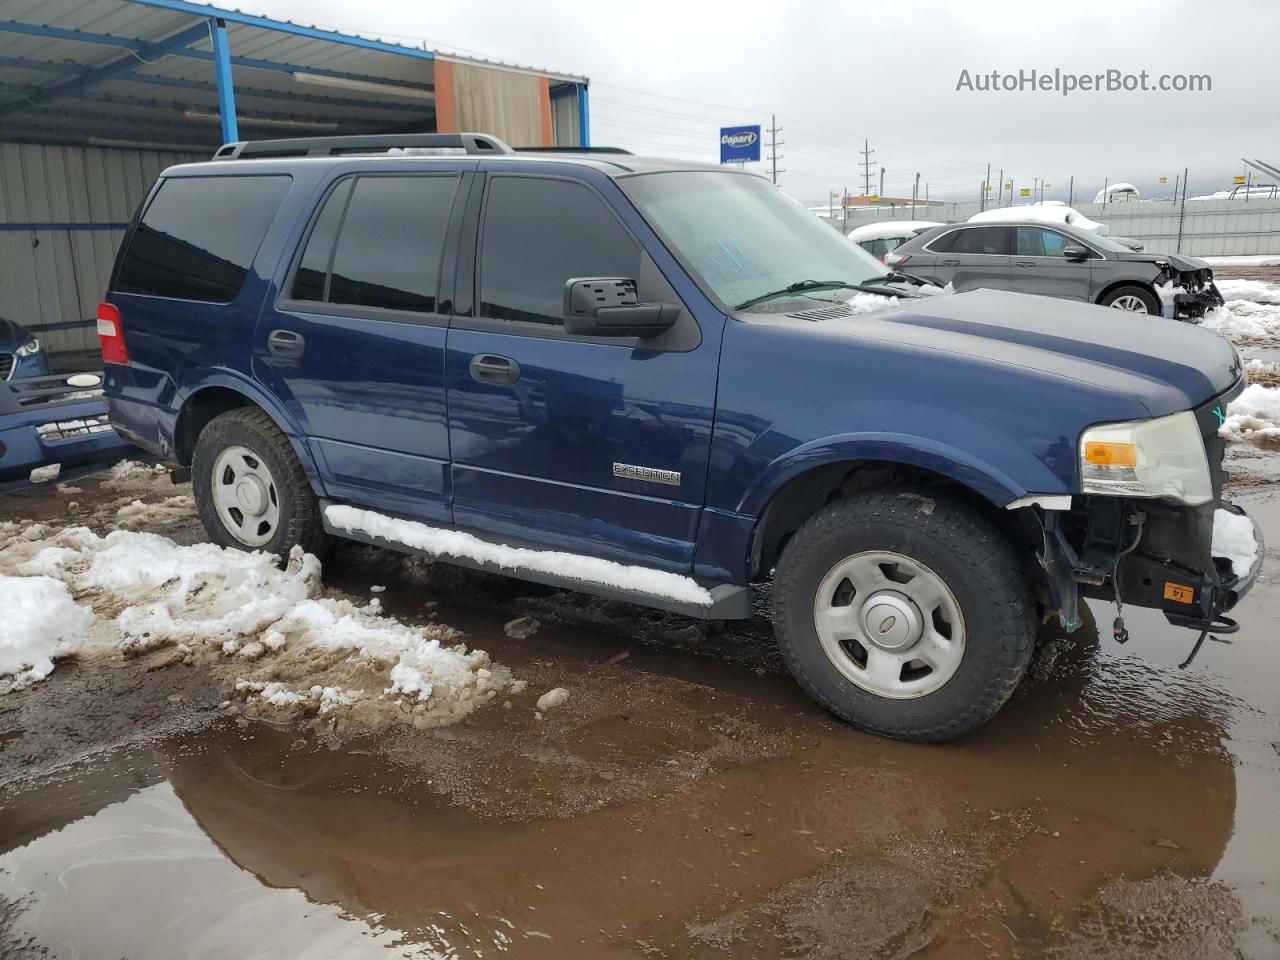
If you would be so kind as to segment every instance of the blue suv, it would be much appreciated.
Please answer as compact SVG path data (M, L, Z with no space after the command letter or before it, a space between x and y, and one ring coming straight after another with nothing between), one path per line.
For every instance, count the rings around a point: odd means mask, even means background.
M923 741L950 739L982 725L1005 702L1027 668L1040 618L1052 612L1074 630L1082 594L1162 609L1173 624L1229 632L1227 612L1254 583L1262 557L1261 535L1240 509L1222 502L1221 412L1246 383L1237 351L1213 333L1086 305L990 290L951 294L890 271L758 177L729 169L604 152L520 152L482 134L255 141L224 146L212 161L167 169L146 198L123 244L99 318L111 420L122 435L190 473L208 536L223 546L285 554L295 547L323 556L339 536L710 619L751 617L751 585L771 581L773 626L786 661L803 688L839 717L877 734ZM1234 550L1215 546L1215 529L1232 531Z

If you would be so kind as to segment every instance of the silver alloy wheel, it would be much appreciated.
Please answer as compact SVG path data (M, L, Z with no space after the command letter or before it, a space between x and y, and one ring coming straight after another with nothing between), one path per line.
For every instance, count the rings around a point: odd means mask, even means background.
M225 528L240 542L251 547L260 547L272 540L280 521L279 495L274 479L262 458L249 448L236 445L222 450L213 464L211 490L216 511Z
M964 620L958 602L943 580L927 566L906 556L890 551L869 551L852 555L838 562L821 581L814 600L814 620L820 643L828 659L848 680L874 695L895 699L915 698L934 692L954 677L964 656L965 638Z
M1130 312L1142 313L1146 314L1149 313L1147 304L1139 297L1135 295L1124 295L1114 300L1110 305L1112 308Z

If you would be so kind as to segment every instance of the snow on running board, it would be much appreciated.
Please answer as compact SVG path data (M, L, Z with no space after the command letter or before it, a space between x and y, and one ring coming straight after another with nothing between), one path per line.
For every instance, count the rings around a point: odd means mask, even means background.
M325 508L325 517L335 530L361 534L404 545L436 556L460 558L516 571L522 569L645 594L700 606L711 606L713 601L710 592L685 576L578 554L514 547L485 541L467 533L430 526L344 505L330 505Z

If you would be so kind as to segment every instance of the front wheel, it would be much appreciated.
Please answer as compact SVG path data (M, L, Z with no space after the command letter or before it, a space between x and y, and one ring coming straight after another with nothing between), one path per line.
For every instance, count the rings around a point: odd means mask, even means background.
M810 518L790 540L777 566L773 594L775 630L785 662L801 686L828 710L857 727L888 737L924 742L944 741L972 731L990 719L1013 693L1029 662L1035 639L1034 603L1024 567L1009 541L978 512L959 502L927 494L888 492L860 495L831 503Z
M1159 300L1149 291L1139 286L1122 286L1110 292L1100 301L1100 305L1124 311L1154 315L1161 315L1162 311Z

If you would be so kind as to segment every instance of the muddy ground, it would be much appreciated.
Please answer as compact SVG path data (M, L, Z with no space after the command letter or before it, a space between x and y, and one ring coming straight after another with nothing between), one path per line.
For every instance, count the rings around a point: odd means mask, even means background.
M768 629L766 592L755 620L723 628L349 545L325 567L326 594L365 597L378 584L385 609L407 623L447 623L529 683L530 695L492 704L448 728L371 736L238 718L210 672L163 656L61 664L47 680L0 699L0 955L28 958L325 957L859 958L866 957L1280 957L1280 558L1238 612L1242 628L1230 644L1208 642L1191 670L1177 669L1194 637L1143 611L1129 611L1130 643L1121 647L1110 637L1111 608L1093 604L1082 630L1068 638L1046 627L1031 673L1011 702L983 731L955 744L927 747L889 742L848 729L808 702L782 670ZM156 474L113 486L95 478L0 499L0 520L135 526L190 543L204 538L183 488ZM1280 450L1238 445L1231 451L1232 495L1259 518L1270 543L1280 545ZM537 693L561 685L571 699L540 719L531 705ZM533 616L542 626L517 640L503 626Z

